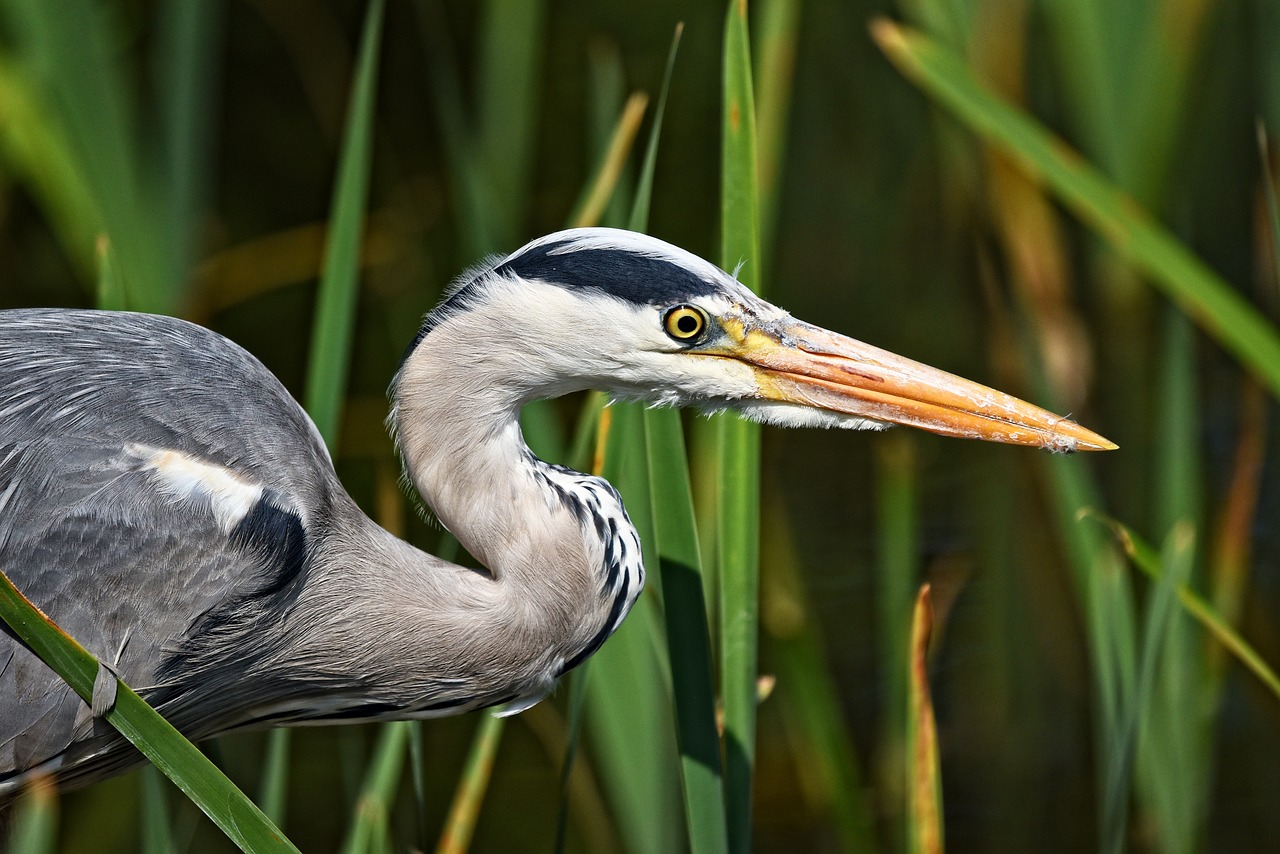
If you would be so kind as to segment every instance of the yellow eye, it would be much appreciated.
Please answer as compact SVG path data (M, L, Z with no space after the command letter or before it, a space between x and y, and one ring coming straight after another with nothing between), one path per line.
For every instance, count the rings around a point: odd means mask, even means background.
M669 309L664 316L664 327L668 335L677 341L688 342L696 339L703 334L707 326L707 316L701 309L688 305L681 305Z

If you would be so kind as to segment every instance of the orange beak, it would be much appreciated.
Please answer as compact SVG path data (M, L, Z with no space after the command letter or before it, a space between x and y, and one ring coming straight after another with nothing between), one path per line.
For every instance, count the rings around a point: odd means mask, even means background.
M793 320L763 328L728 324L724 329L732 343L705 349L704 354L734 358L754 367L762 398L890 423L907 425L944 435L1039 447L1061 452L1114 450L1119 446L1076 423L1004 393L821 328Z

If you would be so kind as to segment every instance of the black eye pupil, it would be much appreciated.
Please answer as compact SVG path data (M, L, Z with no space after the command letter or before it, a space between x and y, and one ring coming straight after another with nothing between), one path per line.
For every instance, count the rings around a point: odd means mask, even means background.
M677 327L682 333L691 334L697 331L699 323L696 317L692 315L685 315L677 319Z

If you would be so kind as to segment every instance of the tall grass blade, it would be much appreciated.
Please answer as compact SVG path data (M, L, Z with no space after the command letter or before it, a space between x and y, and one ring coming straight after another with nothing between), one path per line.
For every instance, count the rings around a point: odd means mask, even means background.
M415 8L429 71L427 81L432 91L436 113L456 205L463 253L467 259L478 259L501 246L501 238L494 233L494 217L489 210L498 202L488 185L483 162L476 156L475 133L467 113L458 57L449 38L442 4L437 0L416 0Z
M142 850L143 854L167 854L175 849L164 777L154 766L147 766L141 772L141 812Z
M599 158L602 152L607 151L616 123L616 117L622 113L627 95L627 75L621 51L615 41L594 39L587 47L588 63L588 120L587 140L591 151ZM619 180L606 208L599 218L600 224L614 226L626 223L627 213L634 204L634 182L628 169Z
M1270 298L1273 311L1280 294L1280 202L1277 198L1276 176L1273 172L1268 133L1266 127L1260 121L1256 130L1261 165L1263 192L1266 203L1268 225L1271 284Z
M721 439L718 474L719 512L717 546L719 581L721 694L724 710L725 798L730 850L742 852L751 848L751 805L756 736L759 610L759 552L760 426L739 419L720 418ZM739 280L758 292L762 273L759 234L759 201L755 114L746 0L729 0L725 22L723 68L723 102L721 156L721 265L726 269L739 271Z
M270 731L267 736L267 748L260 773L258 802L265 814L280 827L285 825L288 794L290 748L290 731L285 728L278 728Z
M1204 647L1191 619L1177 608L1167 618L1149 698L1138 700L1140 718L1135 781L1143 808L1149 813L1165 852L1190 854L1206 825L1207 793L1211 784L1212 717L1208 712L1218 706L1217 692L1205 669ZM1202 493L1197 443L1200 433L1200 409L1196 385L1195 337L1190 321L1172 309L1168 309L1157 437L1155 524L1189 541L1184 546L1190 551L1193 532L1203 527L1199 497ZM1164 552L1167 579L1171 568L1185 569L1185 582L1190 580L1195 554L1175 553L1178 563L1171 563L1172 540L1167 540ZM1152 615L1159 591L1147 609Z
M1105 811L1102 817L1104 850L1116 854L1127 850L1128 822L1128 793L1130 789L1133 763L1139 737L1139 722L1149 715L1153 703L1157 702L1154 693L1162 657L1171 652L1168 643L1171 620L1175 615L1176 592L1189 578L1194 555L1193 551L1194 533L1190 524L1183 522L1174 526L1165 545L1160 580L1147 606L1136 692L1123 722L1121 748L1111 758L1106 777ZM1176 749L1183 745L1176 744L1168 745Z
M1101 177L1098 172L1028 116L1006 105L983 88L961 62L921 35L880 18L872 27L877 43L904 75L949 109L969 127L1010 156L1022 168L1042 180L1074 213L1102 236L1122 259L1144 274L1199 325L1269 386L1274 396L1280 396L1280 334L1228 284L1137 207L1131 199Z
M383 725L380 729L378 741L366 771L366 776L357 801L354 819L349 828L347 838L342 850L346 854L360 854L393 850L390 840L390 814L395 802L399 783L402 776L411 731L417 725L413 722L401 721Z
M1051 460L1049 464L1058 527L1063 533L1075 575L1077 597L1086 622L1093 681L1097 692L1095 720L1099 762L1104 768L1113 765L1124 749L1123 727L1126 711L1133 706L1137 677L1137 663L1135 612L1132 589L1119 558L1096 533L1074 522L1079 508L1098 506L1096 487L1081 467L1065 460ZM1105 798L1109 793L1127 801L1127 792L1110 792L1103 786L1098 797ZM1100 806L1101 814L1117 806L1104 801Z
M660 581L652 576L658 563L654 539L642 408L635 404L616 404L605 410L601 422L605 446L600 472L619 489L641 541L650 578L645 591L619 629L588 664L594 674L587 687L589 708L586 722L593 751L599 757L598 771L614 808L621 836L633 851L657 854L685 848L681 804L680 779L671 683L663 630Z
M350 365L357 304L359 259L364 227L372 153L373 120L384 5L382 0L369 0L336 175L323 268L317 298L305 386L304 405L332 454L336 452L340 418ZM273 747L283 757L273 761L274 768L283 769L287 764L290 736L283 732L273 735ZM283 799L271 803L274 808L282 808Z
M1137 634L1134 598L1130 580L1121 559L1097 531L1078 523L1082 509L1102 506L1100 493L1080 459L1040 458L1049 482L1055 520L1065 546L1079 604L1086 626L1092 676L1095 688L1094 725L1100 778L1098 783L1099 815L1104 815L1116 805L1100 801L1110 793L1105 784L1105 768L1115 765L1125 748L1123 721L1134 700L1137 680ZM1054 406L1054 397L1040 368L1035 371L1039 396ZM1029 342L1023 348L1030 363L1036 364Z
M553 851L564 852L567 842L571 778L581 737L583 714L585 707L587 680L590 672L589 667L581 666L569 677L568 726L565 754L561 769L559 782L561 795L558 813L555 845Z
M166 232L157 200L156 176L147 169L148 157L139 127L139 105L115 49L126 27L123 12L118 6L79 0L58 4L10 2L3 7L14 42L20 46L20 55L43 90L42 100L49 106L83 175L100 219L98 230L107 234L118 259L121 280L130 308L172 314L181 292L170 278L169 246L152 236Z
M773 245L780 202L780 176L786 150L802 4L801 0L758 0L758 23L754 30L755 79L757 83L755 95L756 128L759 181L760 237L761 251L768 252Z
M199 214L208 194L215 142L213 102L217 87L218 51L221 42L223 5L213 0L191 0L187 2L159 4L155 12L155 82L160 135L162 189L165 214L162 221L169 229L163 240L168 246L168 279L174 289L184 283L193 259Z
M716 729L712 655L710 649L697 534L680 415L672 410L643 410L629 406L627 417L639 416L641 446L637 457L647 460L647 471L635 473L648 483L648 556L658 559L646 561L662 592L678 746L680 754L689 844L693 852L725 850L724 802L720 776L719 737ZM678 25L669 52L656 116L651 129L629 225L632 229L645 231L665 103L682 30Z
M558 823L556 851L562 851L567 843L569 780L584 718L591 730L593 746L603 760L600 771L624 837L635 850L649 852L668 850L680 838L669 780L678 774L670 732L669 682L657 662L655 607L651 588L636 604L626 623L603 650L571 675L570 734L562 773L561 812ZM605 408L605 395L592 392L584 408L570 465L602 476L619 487L643 543L651 544L650 507L643 432L639 407L625 404ZM627 118L612 125L625 87L621 61L616 52L601 50L593 53L593 112L597 146L605 150L604 162L614 161L608 204L600 208L602 216L620 216L629 189L620 184L625 157L616 144ZM631 208L647 210L666 89L665 82L645 152L649 178L631 198ZM634 212L631 227L643 230L644 216L637 224ZM590 671L600 671L593 688ZM594 453L590 452L588 440L593 439Z
M1183 608L1203 626L1212 636L1260 680L1264 686L1280 700L1280 677L1245 639L1229 625L1205 599L1184 584L1177 587L1178 598ZM1108 527L1135 567L1156 581L1160 580L1164 573L1159 555L1131 529L1119 522L1092 511L1087 511L1081 515L1094 517Z
M663 597L684 788L690 847L694 853L726 851L725 797L722 785L719 735L717 731L713 665L696 526L682 431L678 413L672 410L646 410L644 416L658 571Z
M14 854L52 854L56 850L58 802L56 790L51 781L43 780L31 785L14 809L12 829L7 840L0 838L0 848L7 842L7 850Z
M876 852L875 827L854 744L847 729L838 689L814 613L800 576L792 524L781 502L771 502L763 515L762 596L762 623L769 636L770 658L778 678L775 700L781 707L785 727L798 745L794 753L808 770L810 800L831 813L843 851Z
M547 11L546 0L486 0L481 8L475 152L492 206L488 209L490 231L500 247L520 244L521 220L528 208L539 109Z
M494 761L505 725L505 719L482 713L475 735L472 748L469 754L436 849L436 854L462 854L469 848L492 771Z
M1209 563L1211 600L1215 608L1229 624L1236 624L1243 606L1251 563L1254 527L1265 469L1268 406L1265 393L1255 378L1249 377L1242 383L1238 431L1226 496L1215 519L1216 543ZM1280 303L1280 206L1276 194L1276 182L1266 128L1260 122L1256 128L1264 196L1268 223L1261 253L1267 258L1268 274L1260 277L1263 305L1269 307L1273 316ZM1209 663L1210 678L1218 684L1223 678L1222 655L1212 654ZM1217 684L1213 693L1221 696L1221 685Z
M884 685L883 721L878 741L878 785L887 802L884 808L889 815L900 816L898 805L910 802L912 779L903 773L911 764L907 735L911 712L911 655L913 591L919 574L918 545L920 540L917 477L914 440L907 434L889 434L876 441L875 499L876 515L875 539L879 555L876 567L876 635L881 678Z
M324 265L319 288L304 399L309 414L330 447L335 447L351 352L356 310L359 259L372 157L373 116L384 0L369 0L337 172Z
M433 91L460 218L464 256L468 262L520 243L521 221L527 212L530 192L530 168L534 161L546 14L545 0L489 0L480 8L477 83L474 114L469 110L459 58L448 38L444 8L435 0L418 0L416 8L430 69L428 81Z
M568 729L559 782L560 794L554 852L562 854L566 847L572 796L573 771L578 758L587 706L589 677L593 662L591 658L561 680L568 683ZM601 391L591 391L579 412L577 427L570 447L568 466L576 470L589 471L599 477L602 471L611 420L603 412L607 399ZM606 75L617 82L617 97L611 97L609 92L599 90L608 85L603 83L594 94L593 104L602 114L595 117L599 124L599 138L611 136L604 124L604 115L618 113L622 81L620 62L608 64ZM617 198L607 204L609 210L615 209ZM610 55L616 62L618 56Z
M637 231L647 231L658 148L669 90L681 39L683 32L683 23L677 23L669 49L662 83L653 118L641 168L636 185L635 197L628 225L630 229Z
M99 236L96 244L98 263L98 272L96 294L97 307L106 310L125 310L128 306L128 301L120 275L117 262L109 240L105 234Z
M428 838L426 780L426 757L422 722L414 722L409 731L409 759L417 821L417 849L426 851Z
M1085 149L1095 157L1109 177L1132 193L1145 207L1158 207L1169 185L1168 172L1180 136L1179 125L1191 99L1190 92L1198 42L1205 32L1204 21L1212 4L1204 0L1164 0L1158 3L1111 3L1106 0L1080 0L1076 2L1047 4L1044 9L1049 23L1048 32L1058 43L1066 104L1081 131Z
M614 193L637 134L648 102L647 96L642 93L634 93L627 101L602 160L596 171L596 178L589 186L570 218L570 227L580 227L598 223Z
M259 809L193 745L118 678L114 705L104 715L105 720L118 730L189 797L236 845L247 851L298 851ZM13 586L7 575L0 571L0 617L22 641L56 672L87 704L93 701L94 684L101 666L94 657L47 618Z
M942 798L937 729L928 678L928 654L934 619L928 583L921 586L914 605L910 630L909 690L910 699L907 723L907 775L909 782L909 850L915 854L939 854L943 851Z
M56 232L65 250L88 283L97 279L95 258L99 241L103 237L101 216L82 163L76 159L72 146L49 104L41 97L41 89L33 75L24 70L22 63L8 56L0 56L0 146L8 172L26 186Z

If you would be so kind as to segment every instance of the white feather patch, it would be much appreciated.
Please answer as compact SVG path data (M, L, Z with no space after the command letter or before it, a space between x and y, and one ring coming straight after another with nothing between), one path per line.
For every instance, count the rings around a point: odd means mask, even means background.
M179 452L132 443L124 448L127 454L139 460L142 468L150 472L160 492L177 500L195 503L207 507L214 516L223 532L229 533L247 514L262 497L263 488L259 485L248 482L226 468L205 462Z

